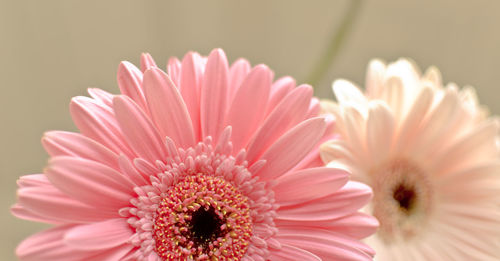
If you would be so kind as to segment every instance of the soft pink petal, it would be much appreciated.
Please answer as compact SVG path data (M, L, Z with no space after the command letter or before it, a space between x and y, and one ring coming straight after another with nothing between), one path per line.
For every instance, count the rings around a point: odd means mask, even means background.
M370 187L361 183L351 181L339 190L325 197L315 200L295 205L282 207L277 210L277 219L286 220L294 220L298 221L303 220L310 220L314 221L335 219L355 212L368 203L372 197L372 193Z
M143 158L153 163L157 160L162 160L166 159L166 153L164 145L164 138L161 137L155 127L140 108L129 98L121 95L114 98L113 102L117 120L123 133L131 147L132 147L139 157Z
M370 215L363 213L358 212L331 221L330 224L325 224L324 227L331 231L335 231L344 235L358 239L362 239L367 237L375 233L379 226L377 219Z
M17 193L18 195L18 202L19 206L36 215L53 221L49 223L59 223L63 222L68 223L81 223L99 221L118 216L117 212L111 211L90 206L70 197L51 185L47 185L45 186L30 187L20 188Z
M272 79L270 69L263 65L258 65L252 70L241 84L241 86L236 93L232 104L230 107L226 120L226 125L230 125L234 134L232 138L234 149L234 151L238 151L243 147L244 147L263 119L267 104Z
M209 55L204 75L202 88L201 91L201 117L200 115L202 134L203 137L210 136L216 141L224 127L224 123L228 105L228 68L227 59L224 53L221 49L215 49Z
M321 261L321 258L301 248L285 244L282 244L282 245L281 249L274 251L271 252L271 260L276 261L288 261L292 260L315 261Z
M496 179L500 170L500 162L496 161L476 165L475 166L454 171L436 179L436 185L441 187L441 200L447 203L460 202L464 205L476 205L479 203L487 202L499 204L500 202L500 195L499 190L500 182Z
M335 122L332 117L327 115L327 126L324 135L309 153L292 169L294 170L298 170L310 168L321 167L325 165L325 163L322 159L320 155L320 149L321 145L330 140L334 139L338 139L339 135L333 132L334 124Z
M352 261L367 260L372 260L374 253L372 249L355 239L350 238L332 231L318 229L295 227L285 228L281 227L277 239L281 242L307 250L317 255L324 260L348 260Z
M129 204L128 202L133 195L133 184L121 174L111 168L94 161L64 156L59 156L51 159L45 173L54 186L63 192L91 206L106 207L104 208L117 209L123 207Z
M307 120L294 127L286 133L279 139L262 155L261 159L266 160L266 164L260 170L256 175L260 177L263 180L270 180L278 177L284 174L302 160L305 155L307 155L321 138L326 128L327 124L325 118L320 117Z
M442 148L440 148L431 166L433 170L443 176L443 172L449 173L455 170L462 170L475 165L480 165L486 161L491 160L491 158L495 158L499 150L497 148L495 143L491 142L499 134L500 125L497 120L490 120L482 123L468 133L459 138L449 146Z
M134 246L130 244L125 243L114 248L100 251L99 253L90 257L89 260L110 261L122 260L126 260L127 256L132 252L134 252Z
M319 100L317 98L313 97L311 100L308 111L306 115L306 118L310 118L318 116L321 109Z
M65 222L58 221L51 218L48 218L34 212L18 204L16 204L11 207L10 212L12 215L18 218L31 221L44 223L51 224L62 224Z
M362 239L367 237L375 233L379 226L379 223L376 218L370 215L364 213L358 212L354 212L354 213L343 216L337 218L326 220L318 220L314 221L308 220L307 223L299 221L287 220L276 220L276 225L279 227L295 227L299 225L303 227L318 228L322 228L330 231L334 231L350 237L358 239Z
M247 76L251 69L251 66L249 62L245 59L239 58L241 59L236 60L231 66L229 70L229 91L228 89L229 100L232 101L234 97L234 96Z
M402 114L407 111L409 104L405 104L405 87L409 87L403 85L403 79L399 76L395 76L391 77L388 77L385 79L384 88L382 89L381 98L388 106L394 114L394 117L397 119L401 118Z
M178 90L174 85L170 78L162 71L158 69L153 68L146 71L144 75L144 80L143 84L150 111L153 119L162 137L169 137L174 140L177 145L183 148L189 148L195 144L192 122L187 108Z
M140 64L142 73L143 73L147 70L153 68L158 68L154 60L150 54L148 53L142 53L141 55Z
M200 112L200 106L201 84L203 76L203 69L200 65L198 60L202 58L197 53L189 52L182 61L181 73L180 78L180 91L183 99L189 112L192 123L195 140L201 140Z
M370 158L367 154L367 150L365 141L366 125L366 120L358 109L354 106L350 105L343 106L344 114L344 119L343 123L345 126L345 137L349 143L353 148L357 148L358 158L364 162L368 162Z
M85 97L74 97L70 104L70 112L74 122L82 134L96 141L116 153L123 153L129 157L134 157L134 154L125 142L113 112L110 107L105 107L92 99Z
M60 261L68 260L68 257L71 257L71 260L79 261L88 260L89 257L95 254L95 252L89 251L82 251L71 248L63 242L64 233L72 226L61 226L45 230L30 237L21 242L16 249L16 254L20 261L39 261L43 260Z
M29 175L25 175L20 177L17 181L19 188L35 187L44 186L52 186L50 182L47 178L45 174L31 174Z
M147 112L148 109L142 88L142 81L143 75L141 71L131 63L124 61L119 66L117 76L118 85L122 94L129 96L133 100L145 111Z
M418 143L416 143L414 151L430 156L431 152L434 152L436 149L434 145L439 144L440 147L448 144L450 138L456 137L458 135L445 135L445 133L454 129L455 125L460 119L459 99L456 92L454 91L447 90L443 97L432 111L430 112L419 130L419 136ZM424 155L418 155L423 157Z
M131 182L138 186L147 185L145 184L150 184L149 176L139 172L134 166L131 160L124 156L125 155L120 155L118 159L119 168L121 173L129 178Z
M332 86L333 91L336 97L340 104L345 104L347 103L351 104L364 105L368 102L366 98L359 88L349 81L340 79L334 82Z
M167 73L174 83L176 87L179 87L180 85L181 63L178 58L174 57L172 57L168 60L167 69Z
M50 131L45 133L42 139L42 144L51 157L58 156L73 156L96 161L118 170L118 165L117 163L118 155L95 141L84 136L79 133L60 131Z
M290 92L291 91L296 87L296 83L294 79L292 77L286 76L281 78L280 78L273 83L272 86L268 105L266 114L267 114L271 113L274 109Z
M112 100L114 96L114 95L103 90L96 88L88 88L87 90L91 97L95 98L94 99L99 101L105 105L111 107L112 105Z
M323 167L318 168L313 168L291 172L276 179L276 185L273 189L277 203L281 206L297 204L319 198L331 194L332 191L336 191L346 184L349 178L349 174L346 170Z
M127 242L134 232L127 222L126 218L118 218L114 219L111 219L104 221L83 225L76 226L67 232L64 237L65 242L72 248L84 250L96 250L113 248Z
M381 61L376 59L369 62L367 73L366 76L366 90L370 97L374 98L379 97L380 97L381 93L381 88L383 84L386 65Z
M424 86L421 90L411 107L409 111L400 124L400 128L399 133L397 133L396 141L396 145L395 149L404 150L407 145L411 142L417 140L412 138L418 129L422 121L431 107L433 99L433 92L431 88Z
M276 107L267 118L258 130L254 135L249 143L248 148L247 160L251 163L255 162L272 144L288 130L303 120L307 111L312 94L312 88L307 85L301 85L289 93Z
M366 130L366 136L367 148L370 152L372 162L380 162L387 159L393 141L392 139L395 128L395 120L390 110L385 103L379 102L371 102L369 105L369 109Z

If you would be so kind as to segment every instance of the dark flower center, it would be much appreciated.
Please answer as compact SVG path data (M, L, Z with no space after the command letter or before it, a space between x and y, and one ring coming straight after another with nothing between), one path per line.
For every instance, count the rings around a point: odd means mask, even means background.
M414 187L405 185L406 184L400 184L394 189L393 193L393 197L398 203L400 208L404 213L409 214L411 213L415 206L417 196Z
M162 260L240 260L247 251L252 233L252 220L250 214L250 208L249 199L243 195L229 182L222 178L198 173L200 174L188 176L178 182L164 193L164 197L157 207L153 230L153 238L155 242L155 251Z
M206 247L208 243L213 241L219 237L223 237L225 234L225 232L221 230L221 226L226 222L216 214L214 209L211 206L208 210L204 208L200 208L191 214L191 219L188 223L189 231L191 235L189 236L197 245L201 246Z

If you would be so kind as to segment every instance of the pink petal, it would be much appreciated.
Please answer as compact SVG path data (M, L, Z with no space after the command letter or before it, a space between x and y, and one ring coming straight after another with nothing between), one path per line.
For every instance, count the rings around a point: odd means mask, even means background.
M370 62L368 66L366 77L366 90L370 97L380 97L381 91L381 87L383 84L385 71L386 67L384 63L381 61L376 59L371 61Z
M82 134L96 141L116 153L123 153L130 157L134 157L134 154L125 142L117 122L111 108L105 107L93 100L87 97L74 97L70 104L70 112L74 122Z
M113 106L112 105L112 100L114 96L114 95L103 90L96 88L88 88L87 91L90 95L92 97L96 100L100 101L100 102L109 107Z
M224 123L228 105L228 68L227 59L224 53L221 49L215 49L209 55L205 71L201 93L201 123L202 135L203 137L210 136L216 141L224 127Z
M150 54L148 53L142 53L141 55L140 64L142 73L143 73L147 70L153 68L158 68L154 60Z
M118 155L95 141L84 136L79 133L75 133L62 131L50 131L45 133L42 139L42 144L51 157L58 156L70 156L79 157L99 162L115 169L119 170L117 162Z
M392 138L395 130L395 120L390 110L384 102L371 102L369 105L369 110L366 129L366 135L367 149L369 150L372 157L372 162L381 162L387 158L393 142Z
M159 134L154 126L144 113L131 99L126 96L121 95L114 98L113 102L117 120L123 133L131 147L132 147L139 157L143 158L153 163L157 160L162 160L166 159L166 155L164 143L164 139Z
M82 251L71 248L64 243L62 239L66 231L72 227L70 226L61 226L46 230L29 237L19 244L16 250L16 254L19 258L20 261L38 261L42 260L61 261L68 260L68 257L71 257L71 260L79 261L88 260L89 257L96 253L92 251Z
M319 99L314 97L311 100L308 111L306 115L306 118L310 118L315 117L319 115L321 109Z
M122 260L126 260L125 258L132 252L133 252L135 247L133 245L125 243L114 248L101 251L96 255L91 256L88 260L110 261Z
M272 251L271 254L271 260L282 261L296 260L307 261L312 260L321 261L321 258L307 251L300 248L285 244L282 244L282 248L280 250Z
M194 145L195 143L193 132L193 128L189 113L185 104L178 90L174 85L170 78L161 70L153 68L145 72L143 85L150 110L153 119L160 132L162 137L169 137L173 139L177 145L183 148L188 148Z
M298 224L302 227L318 228L322 228L330 231L334 231L350 237L358 239L362 239L375 233L379 226L377 219L370 215L360 212L356 212L351 214L328 220L322 220L312 221L308 220L307 223L301 221L285 220L276 220L276 225L279 227L285 226L288 227L296 227Z
M30 210L23 207L18 204L15 204L15 205L11 207L10 211L12 215L21 219L37 222L52 224L61 224L65 222L63 222L57 221L40 215Z
M133 184L121 174L111 168L97 162L79 158L75 158L64 156L59 156L51 159L45 173L54 186L68 195L91 206L108 208L114 210L128 205L129 200L133 197Z
M25 175L20 177L17 181L19 188L35 187L44 186L51 186L50 182L47 178L45 174L31 174L29 175Z
M171 57L168 61L167 68L167 72L169 76L172 80L176 87L178 87L180 86L181 68L181 62L175 57Z
M137 170L129 159L123 155L120 155L118 159L119 169L120 167L120 172L124 174L126 176L137 186L142 186L148 184L150 184L149 179L149 175L145 175L141 173Z
M261 159L266 160L266 164L255 175L259 176L262 180L270 180L278 177L284 174L304 158L311 150L321 138L326 128L326 123L325 118L320 117L307 120L294 127L286 133L279 139L262 155Z
M236 60L231 66L229 70L229 91L228 89L229 95L229 100L232 101L234 97L234 96L240 87L243 81L247 76L251 69L251 66L249 62L245 59L239 58L241 59Z
M241 84L241 86L236 93L232 104L229 110L226 120L226 125L232 126L233 135L232 140L234 148L234 151L239 151L248 141L259 125L264 116L267 104L272 79L270 69L263 65L257 65L250 73Z
M295 88L296 84L295 80L291 77L287 76L280 78L272 84L272 86L268 105L266 114L267 114L271 113L274 109L289 93L291 91Z
M357 152L358 153L357 157L364 162L366 162L370 159L367 153L366 143L364 142L366 133L366 120L358 109L355 106L347 105L343 107L344 111L344 121L347 137L349 142L353 148L359 148Z
M365 96L358 87L349 81L341 79L340 80L336 80L333 84L332 88L335 95L340 104L346 104L344 103L364 105L368 102Z
M273 189L277 203L282 206L301 203L326 196L339 189L347 183L349 174L346 170L323 167L318 168L313 168L291 172L276 179L276 185Z
M312 87L305 85L301 85L288 94L276 107L267 118L252 138L248 146L248 150L247 159L249 163L255 162L262 154L270 146L289 129L303 120L307 111L312 94Z
M335 124L334 118L327 115L327 127L323 136L313 149L292 169L295 170L299 170L304 169L324 166L326 161L323 161L320 155L320 147L328 141L338 139L338 134L333 131Z
M442 98L433 110L429 113L423 124L419 130L419 140L418 144L415 144L415 150L419 151L426 154L435 149L434 145L439 144L439 148L449 143L449 137L454 137L457 135L445 135L445 133L452 130L456 123L461 121L459 105L459 99L457 93L448 89ZM439 138L439 142L435 142L438 140Z
M96 250L113 248L127 242L134 232L127 222L126 218L117 218L100 222L76 226L67 232L64 237L65 242L72 248L84 250Z
M288 228L281 227L280 230L276 237L281 242L307 250L317 255L324 260L349 260L353 261L364 260L372 260L374 253L372 249L359 241L331 231L318 229L294 227Z
M70 197L51 185L45 185L47 186L30 187L20 188L17 193L19 206L36 215L52 221L48 223L59 223L63 222L68 223L81 223L99 221L109 218L118 216L118 213L113 211L109 211L90 206Z
M309 220L314 221L335 219L356 212L370 201L372 197L372 193L370 187L361 183L351 181L339 190L325 197L304 203L291 206L280 207L277 211L277 219L303 221Z
M400 76L386 76L384 87L381 94L381 101L383 99L393 113L396 119L400 119L403 113L407 110L408 104L405 104L405 88L403 80ZM406 88L410 88L407 85Z
M414 102L410 108L408 113L404 118L402 123L400 123L401 128L397 134L396 145L395 149L403 150L408 144L415 140L413 137L417 131L422 121L431 107L434 98L433 93L434 93L431 87L423 86L420 92Z
M489 162L462 169L458 169L442 176L436 178L435 184L441 186L440 193L442 193L441 198L442 202L459 202L465 205L469 204L476 205L481 202L500 202L500 195L497 182L496 181L500 167L500 162L491 160Z
M192 123L195 140L201 140L200 111L200 101L201 85L203 74L203 69L200 65L198 60L202 58L197 53L189 52L182 61L181 73L180 78L180 91L182 95L184 101L189 112Z
M362 239L374 234L379 226L377 219L370 215L362 213L353 213L353 214L336 219L330 222L332 223L325 226L329 231L335 231L344 235L358 239Z
M472 130L459 138L449 146L440 149L433 161L432 169L441 175L443 171L447 173L466 169L475 165L481 165L482 162L488 161L495 157L489 155L497 155L498 151L497 145L493 141L499 132L500 126L499 122L496 120L487 120L480 124Z
M145 111L147 112L147 105L141 85L143 76L142 72L132 64L125 61L120 63L118 70L117 77L118 85L122 94L129 96L133 100Z

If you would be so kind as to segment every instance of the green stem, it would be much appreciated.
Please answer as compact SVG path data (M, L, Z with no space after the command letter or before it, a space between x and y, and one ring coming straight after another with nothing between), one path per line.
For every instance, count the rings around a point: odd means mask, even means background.
M353 25L361 6L362 6L363 0L349 0L349 5L345 14L340 24L332 34L327 47L320 57L320 58L307 78L306 82L312 85L313 87L317 85L320 80L322 79L329 68L334 62L345 39Z

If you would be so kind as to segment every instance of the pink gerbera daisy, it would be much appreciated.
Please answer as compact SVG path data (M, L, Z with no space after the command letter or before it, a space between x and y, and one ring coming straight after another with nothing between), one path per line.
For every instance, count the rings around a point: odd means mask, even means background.
M348 181L348 172L341 168L322 167L318 148L320 143L330 138L331 119L317 116L320 110L319 103L312 95L312 87L305 85L296 87L293 79L285 77L273 82L273 73L264 64L251 68L247 60L239 60L229 67L223 50L215 49L207 59L195 53L188 53L181 62L175 58L169 61L166 73L159 69L147 53L141 57L141 71L126 61L119 66L117 79L122 95L113 95L98 89L89 89L92 98L75 97L70 104L71 115L81 133L54 131L46 133L41 142L52 157L43 174L28 175L20 178L18 194L19 200L11 211L20 218L54 224L52 228L32 236L18 246L17 255L22 260L309 260L371 260L373 252L359 240L373 233L378 223L371 217L357 211L371 199L371 190L365 185Z
M412 62L402 59L388 65L376 60L369 65L365 93L348 81L338 79L333 86L338 103L322 102L323 108L337 116L336 130L343 138L326 142L322 147L322 158L331 164L344 166L352 171L354 180L361 181L373 187L374 199L366 209L380 221L380 230L366 241L378 252L375 260L413 261L442 260L469 261L474 260L500 260L500 175L499 122L497 117L488 117L488 113L478 102L473 87L460 89L454 84L442 85L440 72L432 66L423 76Z

